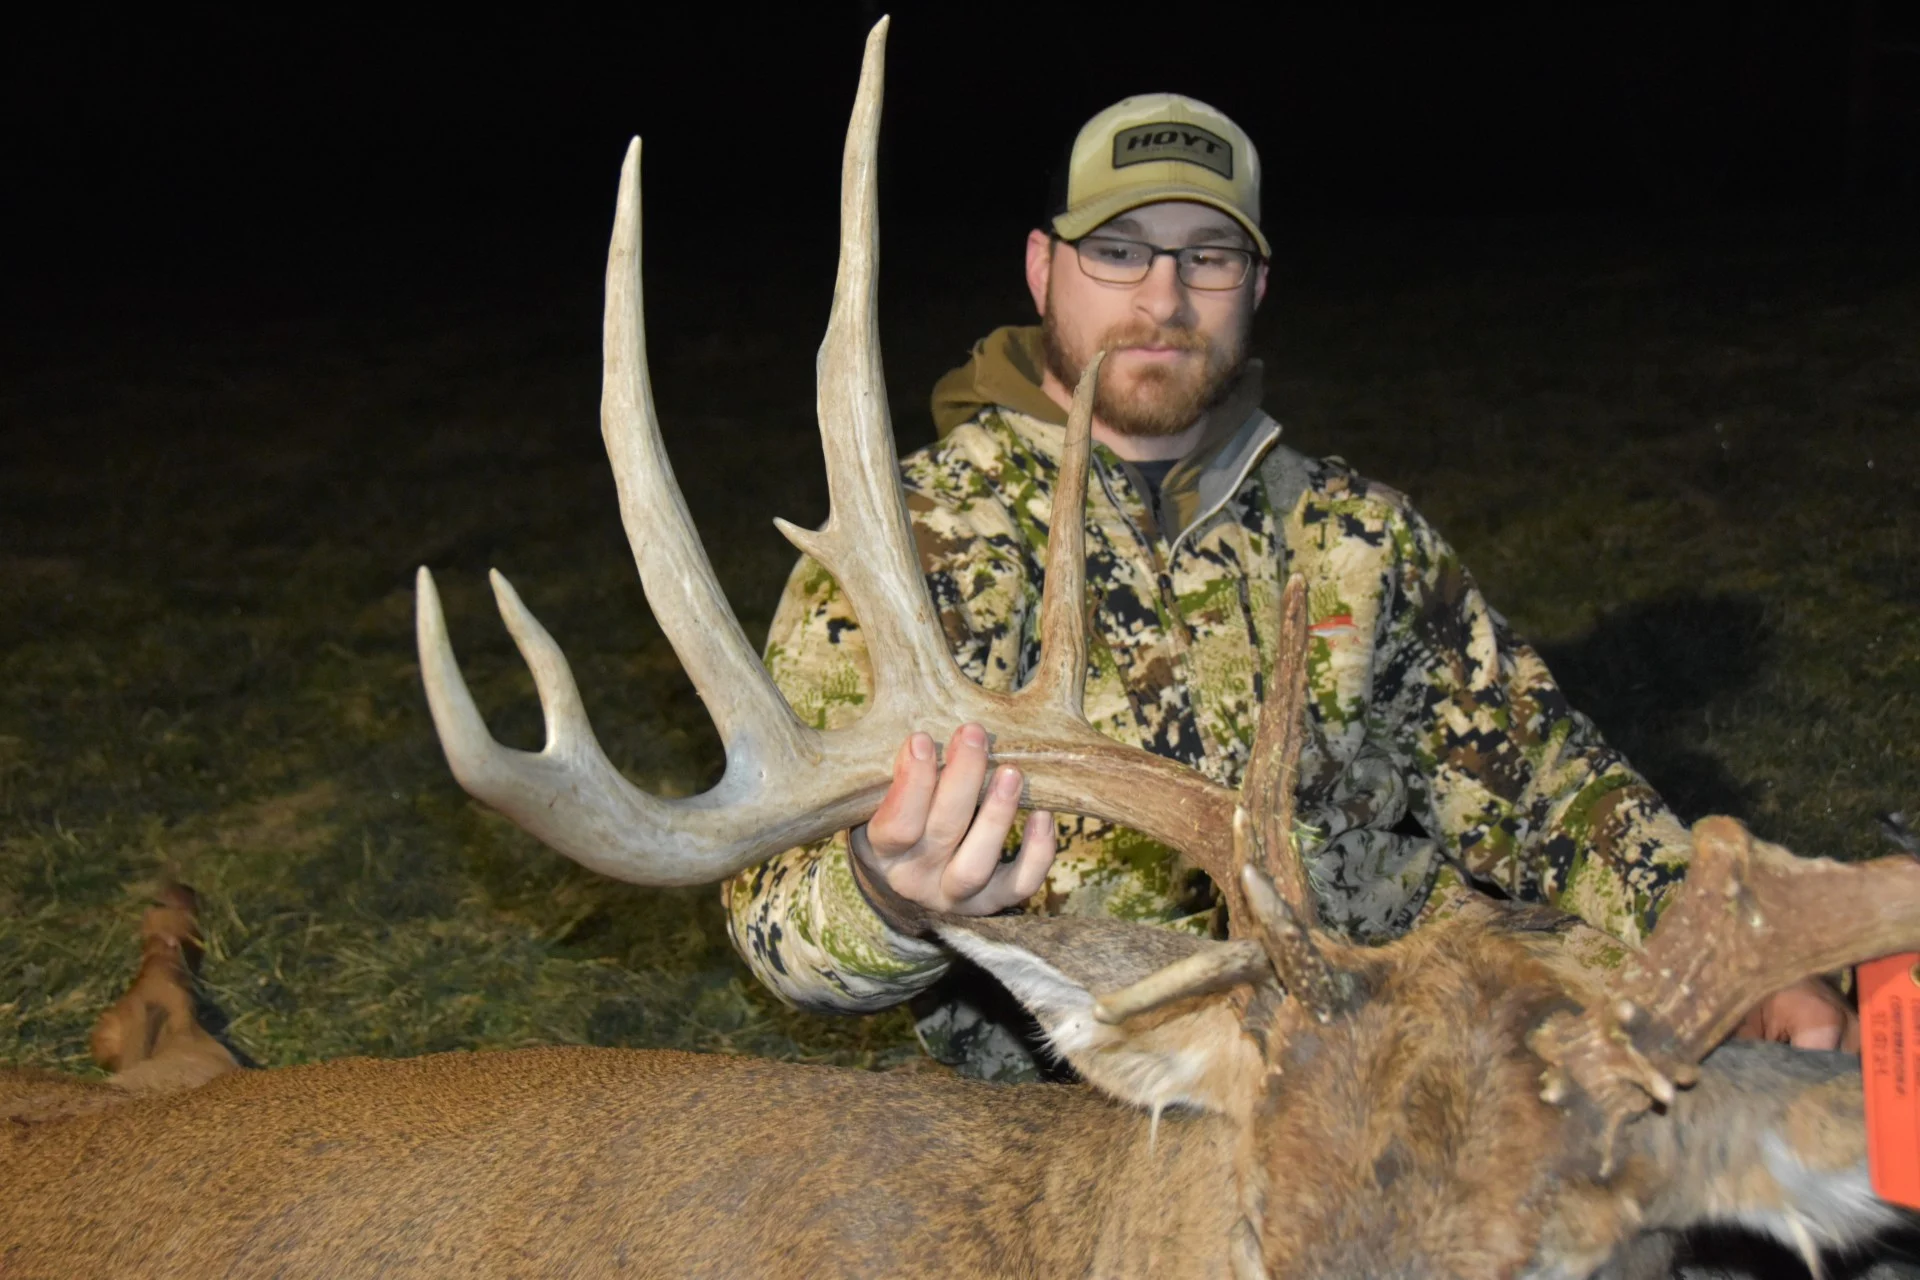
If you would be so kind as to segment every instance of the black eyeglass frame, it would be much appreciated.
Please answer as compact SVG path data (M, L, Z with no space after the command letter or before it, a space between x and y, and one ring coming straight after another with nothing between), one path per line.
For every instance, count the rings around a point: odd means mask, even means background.
M1225 292L1242 288L1253 274L1255 266L1267 263L1267 258L1256 250L1228 245L1195 245L1171 248L1132 238L1102 234L1095 232L1070 241L1054 234L1053 239L1074 248L1083 272L1098 283L1126 286L1136 285L1145 280L1160 257L1166 256L1174 258L1177 276L1184 286L1204 292ZM1150 250L1150 256L1137 277L1129 280L1105 279L1088 269L1082 246L1095 241L1138 246ZM1185 255L1204 251L1235 254L1246 260L1240 279L1231 284L1210 286L1195 284L1188 276L1195 266Z

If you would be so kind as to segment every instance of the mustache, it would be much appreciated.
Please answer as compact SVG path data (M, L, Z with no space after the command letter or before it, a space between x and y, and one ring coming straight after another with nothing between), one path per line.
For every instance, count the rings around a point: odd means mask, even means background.
M1125 347L1163 347L1186 351L1207 351L1210 345L1207 338L1192 328L1161 326L1145 321L1133 321L1116 326L1105 334L1100 345L1102 349L1110 352Z

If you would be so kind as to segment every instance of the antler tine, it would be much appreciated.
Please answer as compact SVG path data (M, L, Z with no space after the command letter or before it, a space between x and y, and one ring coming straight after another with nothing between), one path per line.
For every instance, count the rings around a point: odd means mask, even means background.
M1096 998L1092 1014L1100 1023L1114 1025L1180 1000L1266 978L1273 970L1263 945L1250 939L1240 939L1209 947L1162 968L1129 985Z
M1307 623L1307 588L1302 575L1291 575L1281 596L1278 628L1274 643L1275 659L1242 786L1243 803L1251 815L1265 870L1293 915L1304 922L1316 919L1311 890L1294 843L1292 830L1299 761L1305 738Z
M1074 663L1072 634L1053 629L1058 666L1083 670L1052 679L1045 690L1006 695L983 690L958 668L931 600L903 497L881 369L875 300L878 253L877 158L886 20L882 18L869 35L843 162L841 252L833 310L818 361L818 407L832 506L826 525L815 533L778 521L783 534L836 577L859 619L875 679L873 703L859 724L872 734L894 724L885 760L908 729L974 719L989 729L995 760L1019 766L1026 776L1024 804L1098 814L1177 847L1218 877L1225 873L1231 794L1181 765L1107 739L1086 725L1075 693L1084 677L1084 647ZM1074 515L1054 522L1067 538L1050 556L1085 555L1080 510L1070 488L1062 502ZM1083 376L1087 424L1090 431L1092 387ZM1086 468L1068 457L1062 473ZM1082 577L1083 568L1064 575L1068 584Z
M1356 995L1353 979L1330 964L1314 939L1315 904L1292 831L1299 758L1305 740L1307 591L1302 575L1291 575L1281 596L1273 667L1233 823L1235 878L1244 916L1229 920L1236 934L1252 931L1261 941L1283 987L1320 1021L1326 1022L1353 1005Z
M537 754L506 748L492 738L473 701L451 649L440 600L430 572L422 566L417 575L417 640L430 710L452 772L466 790L500 810L548 845L597 871L617 877L635 878L619 852L625 843L617 834L622 826L645 830L663 823L667 806L629 784L607 760L593 736L564 656L499 573L492 574L498 604L516 642L534 674L548 728L546 749ZM598 804L579 805L581 796L594 796ZM570 797L567 806L554 803L561 796Z
M811 731L798 722L759 662L722 593L668 463L651 400L640 317L639 142L635 139L625 157L609 256L605 321L602 427L629 541L653 612L705 700L728 747L727 772L716 791L694 802L664 802L631 785L607 759L593 734L568 665L560 650L500 574L491 575L500 612L535 678L548 728L546 747L537 755L504 748L489 735L454 660L437 591L424 567L418 578L417 636L428 700L451 768L464 787L561 853L601 873L643 883L701 883L720 878L765 855L774 830L815 834L807 823L823 821L823 809L848 810L852 797L838 796L812 810L763 781L780 764L818 758Z
M1023 695L1076 717L1083 715L1087 657L1085 598L1085 497L1091 454L1091 424L1100 368L1107 353L1098 351L1082 373L1070 410L1050 517L1040 617L1040 655L1037 670Z
M1802 858L1777 845L1754 840L1744 826L1729 817L1704 818L1694 829L1694 856L1686 878L1645 949L1624 963L1609 988L1616 1012L1629 1002L1670 1040L1673 1057L1697 1062L1733 1029L1745 1013L1767 995L1805 977L1920 946L1920 860L1900 855L1851 865L1824 858Z
M421 565L416 574L416 639L430 711L440 740L456 778L471 791L470 776L477 781L486 776L488 759L494 752L505 751L492 737L474 702L454 656L446 626L442 604L430 570Z
M607 269L603 338L602 434L616 482L622 520L650 608L703 699L730 751L737 739L750 734L759 750L798 756L802 728L766 672L725 597L692 520L666 454L653 401L645 351L641 259L640 139L634 138L623 163Z
M881 18L868 35L858 92L843 155L840 258L831 317L817 360L817 404L831 499L830 517L819 532L805 531L783 520L775 522L793 544L828 568L846 593L859 620L874 673L875 704L933 706L967 679L954 662L927 588L902 493L882 367L877 320L878 217L877 166L887 18Z
M1858 864L1797 857L1784 848L1755 839L1732 818L1712 817L1695 824L1693 864L1644 950L1626 960L1608 985L1606 998L1581 1014L1563 1013L1547 1020L1529 1039L1535 1051L1552 1066L1548 1093L1564 1101L1573 1083L1602 1109L1611 1130L1653 1100L1668 1101L1675 1085L1691 1081L1695 1066L1762 999L1804 977L1920 946L1920 861L1900 855Z

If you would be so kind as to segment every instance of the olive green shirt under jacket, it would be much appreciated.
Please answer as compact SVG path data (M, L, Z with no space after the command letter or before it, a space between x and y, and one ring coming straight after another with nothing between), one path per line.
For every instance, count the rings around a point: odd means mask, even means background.
M1260 410L1258 364L1209 415L1201 444L1167 474L1157 496L1115 453L1096 443L1085 512L1090 623L1086 718L1104 735L1188 764L1224 787L1240 785L1272 660L1280 591L1291 572L1304 575L1309 591L1309 716L1297 789L1303 851L1323 922L1361 942L1393 938L1470 881L1566 909L1625 943L1637 945L1688 862L1688 834L1652 789L1568 702L1539 658L1488 605L1452 550L1399 493L1362 478L1337 459L1310 460L1279 444L1280 426ZM993 332L933 393L942 439L902 460L907 500L933 599L961 668L989 689L1012 690L1026 682L1038 661L1037 609L1066 415L1041 389L1038 330L1010 328ZM935 1055L985 1078L1030 1079L1039 1067L1021 1033L975 985L948 981L949 953L888 928L854 882L843 832L745 871L724 888L732 939L748 965L779 996L806 1009L860 1012L915 999L923 1041ZM1089 818L1061 817L1057 858L1029 912L1109 915L1205 932L1215 927L1217 896L1206 876L1143 835ZM860 717L872 684L862 632L833 578L806 557L792 574L768 635L766 665L803 720L826 729Z

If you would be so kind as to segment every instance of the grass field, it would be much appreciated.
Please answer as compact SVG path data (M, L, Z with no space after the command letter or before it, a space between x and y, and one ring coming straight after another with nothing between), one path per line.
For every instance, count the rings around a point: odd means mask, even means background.
M566 648L608 753L642 787L685 795L713 778L720 752L700 706L647 612L620 531L596 428L599 245L583 242L561 264L475 287L343 288L250 302L166 294L126 308L82 299L8 356L0 412L0 1061L84 1068L88 1023L128 976L143 889L165 874L194 883L206 903L207 985L235 1044L260 1063L561 1042L689 1047L884 1067L915 1055L905 1016L830 1020L788 1012L755 986L728 948L713 891L637 890L582 873L468 800L447 775L420 694L411 630L413 568L435 568L469 681L504 741L538 744L538 704L484 590L485 569L500 566ZM1412 495L1589 711L1688 817L1726 809L1801 850L1859 857L1877 850L1876 813L1920 804L1920 249L1896 219L1827 215L1633 227L1536 223L1293 229L1261 332L1272 409L1300 448L1337 454ZM749 634L763 631L791 555L767 521L825 515L812 417L812 353L826 312L831 246L788 278L717 282L650 270L652 347L662 411L692 508ZM903 234L890 250L883 324L902 442L923 443L930 381L992 323L1023 316L1014 255L952 263L943 237Z

